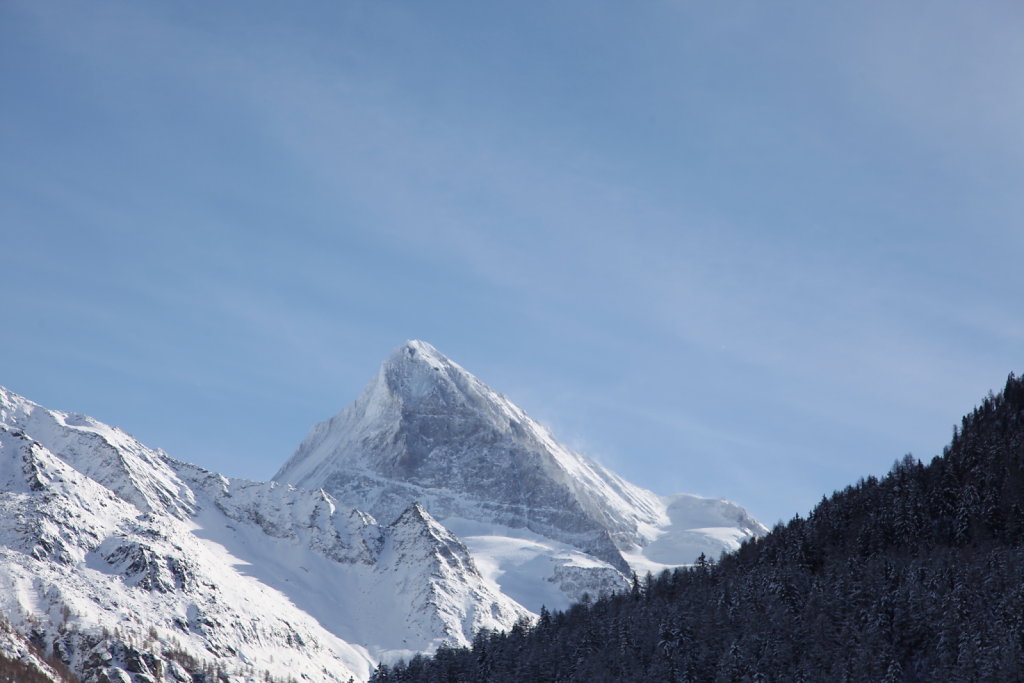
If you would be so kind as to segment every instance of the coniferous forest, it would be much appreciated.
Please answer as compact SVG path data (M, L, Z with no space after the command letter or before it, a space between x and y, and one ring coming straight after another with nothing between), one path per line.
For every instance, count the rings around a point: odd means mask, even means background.
M1024 681L1024 380L1010 376L1001 395L991 395L955 429L951 443L926 466L907 455L883 478L868 477L821 501L805 519L799 516L715 562L702 559L696 566L634 580L631 591L577 604L565 612L542 613L537 623L521 623L507 633L480 632L469 649L442 648L431 658L419 656L404 664L379 666L372 680L378 683L401 681L457 682L574 681Z

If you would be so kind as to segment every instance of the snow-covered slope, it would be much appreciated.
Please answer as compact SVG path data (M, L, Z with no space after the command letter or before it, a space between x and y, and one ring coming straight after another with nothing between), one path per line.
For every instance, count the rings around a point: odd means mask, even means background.
M372 516L337 504L330 495L277 484L230 480L143 446L127 434L86 417L45 409L0 387L0 610L16 630L64 661L88 681L198 681L203 673L221 669L235 680L262 680L266 672L280 680L337 681L366 678L376 659L435 648L439 643L466 644L478 628L506 629L527 612L480 575L466 547L419 506L411 504L389 525L380 525Z
M87 683L198 682L218 672L231 681L279 680L340 681L365 679L376 662L448 645L466 645L480 628L506 629L542 605L562 609L575 599L625 587L627 573L692 562L701 551L712 556L765 529L733 503L684 495L663 497L637 487L560 443L521 410L424 342L410 342L395 351L357 402L333 419L316 427L272 483L232 480L144 446L128 434L84 416L47 409L0 387L0 627L0 658L56 681L63 661Z
M274 479L306 488L323 488L340 500L381 517L390 517L415 500L463 538L481 567L485 567L504 590L535 611L552 594L551 585L559 585L560 602L623 585L625 572L693 562L701 551L713 555L737 547L741 539L766 532L766 528L733 503L687 496L663 497L631 484L590 459L561 445L545 427L424 341L410 341L394 351L356 401L330 420L317 424Z
M64 683L72 679L63 673L64 667L53 661L53 656L49 662L38 646L30 642L26 636L15 630L11 624L4 619L0 619L0 681L6 682L23 683L30 681L42 683ZM56 666L61 666L62 671L57 671Z

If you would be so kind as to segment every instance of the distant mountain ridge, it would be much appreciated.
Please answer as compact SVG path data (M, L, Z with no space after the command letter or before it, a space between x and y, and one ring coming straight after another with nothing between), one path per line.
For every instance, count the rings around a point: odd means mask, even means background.
M322 488L343 501L385 519L415 499L457 534L462 527L480 532L480 524L494 527L488 538L510 533L549 540L605 563L589 567L607 577L606 591L621 586L625 578L612 578L608 565L623 574L693 562L702 551L711 556L738 547L739 541L768 531L735 503L692 496L663 497L633 485L590 459L561 445L544 426L426 342L411 340L392 352L358 399L333 418L317 425L273 479L305 488ZM465 539L473 551L475 532ZM519 580L506 574L514 568L503 567L500 575ZM657 559L644 555L653 548Z

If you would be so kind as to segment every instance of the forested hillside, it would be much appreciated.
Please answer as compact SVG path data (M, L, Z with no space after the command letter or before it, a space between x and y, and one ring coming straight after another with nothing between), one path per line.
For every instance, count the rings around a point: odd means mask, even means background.
M907 455L881 480L871 476L821 501L807 518L798 517L722 559L636 581L630 591L541 616L537 624L520 624L507 633L478 633L471 649L442 649L431 659L419 657L403 665L380 666L372 679L379 683L400 681L818 681L1024 681L1024 380L1011 375L1001 395L989 397L955 429L951 444L926 466Z

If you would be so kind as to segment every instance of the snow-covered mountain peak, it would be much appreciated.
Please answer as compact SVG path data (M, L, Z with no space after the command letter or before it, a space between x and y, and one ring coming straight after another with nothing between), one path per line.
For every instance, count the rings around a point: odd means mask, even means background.
M592 460L560 444L547 428L425 341L408 341L389 355L357 400L331 419L316 425L274 479L305 488L323 488L341 501L367 511L385 522L400 516L416 500L445 526L466 521L498 527L527 543L502 546L508 558L525 557L519 550L560 543L625 572L642 565L642 551L670 527L693 529L675 557L669 536L659 545L659 563L672 556L677 564L693 561L700 551L688 556L697 539L709 539L712 548L735 548L738 539L763 532L756 522L728 534L707 529L732 528L734 515L715 524L688 525L684 515L676 514L671 501L629 483ZM497 547L486 531L466 541L470 548ZM564 548L553 552L568 563Z
M326 422L317 425L274 479L306 488L323 487L337 497L374 514L379 520L395 519L413 500L419 500L436 517L477 518L481 505L489 510L486 516L507 527L527 528L587 551L624 570L628 570L610 534L625 534L627 544L639 542L641 527L655 525L660 518L657 497L631 485L555 441L548 430L527 416L522 410L425 342L410 340L387 358L356 402Z
M303 483L325 478L344 460L347 467L355 466L400 479L415 479L437 475L432 466L438 460L427 456L436 437L464 426L506 437L518 431L524 437L527 431L545 432L527 417L516 407L425 341L412 340L393 350L355 402L327 421L316 425L300 447L299 452L315 449L327 457L292 457L274 479L310 488ZM412 499L378 517L384 520L395 517ZM398 448L387 448L389 442Z
M395 526L401 526L407 524L419 524L428 526L432 523L437 524L433 518L419 502L413 502L399 517L393 524Z
M462 541L430 515L428 511L417 502L409 506L387 529L394 539L400 539L407 545L418 545L430 553L437 553L445 558L449 565L477 576L478 571L468 551Z
M368 406L380 407L397 404L404 412L432 412L442 417L451 414L489 421L501 430L507 430L516 416L511 404L462 367L447 357L426 341L410 340L395 350L382 364L377 376L369 384L363 397ZM369 417L376 417L369 410Z
M464 370L427 342L420 340L408 340L392 352L384 362L383 366L388 367L411 366L422 366L440 371L454 369L464 372Z
M458 538L431 516L423 506L415 502L401 514L387 529L394 548L401 547L406 551L420 552L440 558L454 569L478 576L478 572L466 547Z

